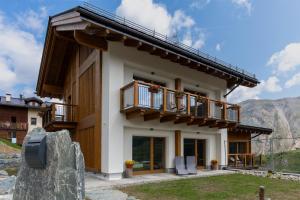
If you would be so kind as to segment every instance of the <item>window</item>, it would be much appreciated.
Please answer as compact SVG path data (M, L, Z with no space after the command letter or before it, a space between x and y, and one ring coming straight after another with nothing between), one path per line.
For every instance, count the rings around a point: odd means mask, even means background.
M12 132L10 132L10 137L12 138L16 138L16 132L14 131Z
M32 116L31 121L31 125L36 125L37 123L37 118L33 118Z
M247 142L230 142L229 145L229 154L242 154L247 153Z
M13 123L17 123L15 122L17 121L15 116L12 116L11 118L11 122Z
M151 171L160 170L164 169L165 165L165 138L155 137L154 137L133 136L132 151L132 158L135 162L134 166L133 167L134 172L145 171Z

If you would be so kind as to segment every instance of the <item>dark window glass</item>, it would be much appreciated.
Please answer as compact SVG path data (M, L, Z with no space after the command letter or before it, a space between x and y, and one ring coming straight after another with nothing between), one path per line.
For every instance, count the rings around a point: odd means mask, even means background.
M14 116L11 117L11 122L14 123L16 123L16 117Z
M16 138L16 132L14 131L12 132L11 133L11 138Z
M165 166L165 162L164 164L165 158L165 139L163 138L154 138L154 148L153 146L154 152L154 160L153 165L154 163L153 169L155 170L159 169L163 169Z
M133 159L135 162L134 167L133 165L133 170L136 171L150 170L150 138L148 137L144 137L134 136L133 139L133 146L132 151L133 155Z
M31 125L36 125L37 123L37 118L31 118Z
M238 153L237 148L237 143L235 142L230 142L229 145L229 154L237 154Z
M191 156L195 156L195 140L193 139L184 139L184 157Z
M197 165L200 166L205 166L205 140L197 140Z
M247 152L246 147L246 142L239 142L238 145L238 151L241 155L242 154Z

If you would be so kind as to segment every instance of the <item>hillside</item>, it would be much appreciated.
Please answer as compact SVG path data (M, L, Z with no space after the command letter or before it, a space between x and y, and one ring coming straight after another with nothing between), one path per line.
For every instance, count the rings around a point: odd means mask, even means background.
M300 139L294 139L300 136L300 96L295 98L287 98L275 100L248 100L240 103L241 107L241 119L242 123L256 125L271 128L275 131L269 136L262 136L258 137L256 142L253 142L255 152L260 153L265 153L270 150L270 145L269 138L281 138L279 139L274 139L273 147L275 152L287 151L293 149L300 148Z

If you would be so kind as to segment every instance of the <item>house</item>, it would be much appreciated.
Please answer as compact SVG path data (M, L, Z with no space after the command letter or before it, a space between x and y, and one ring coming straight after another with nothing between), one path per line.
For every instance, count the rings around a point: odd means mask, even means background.
M0 96L0 138L11 140L12 143L22 144L23 140L26 135L28 131L30 131L34 128L42 126L42 119L39 115L40 109L43 101L36 97L24 98L21 94L19 98L12 97L11 94L7 94L4 96Z
M209 168L212 160L217 160L220 166L227 166L228 133L227 129L237 127L240 123L240 106L225 101L227 94L240 85L252 88L260 83L254 75L201 52L179 43L172 39L89 4L86 4L50 17L36 90L38 95L42 97L49 97L62 99L64 103L57 104L53 103L50 108L44 112L44 128L49 131L64 129L70 130L72 139L79 142L85 158L86 170L98 172L107 179L120 179L125 169L125 160L135 160L134 174L169 172L174 171L174 156L196 155L198 168Z

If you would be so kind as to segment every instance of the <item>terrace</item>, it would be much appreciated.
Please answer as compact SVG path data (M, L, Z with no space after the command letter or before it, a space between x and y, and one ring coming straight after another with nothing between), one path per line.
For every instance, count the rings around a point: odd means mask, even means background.
M159 119L161 123L170 121L174 121L175 124L184 123L188 125L208 126L211 128L223 128L234 127L240 120L240 107L237 105L196 95L186 92L178 91L152 84L147 83L140 81L134 81L121 88L121 112L126 114L126 118L129 119L139 116L144 117L144 121Z

